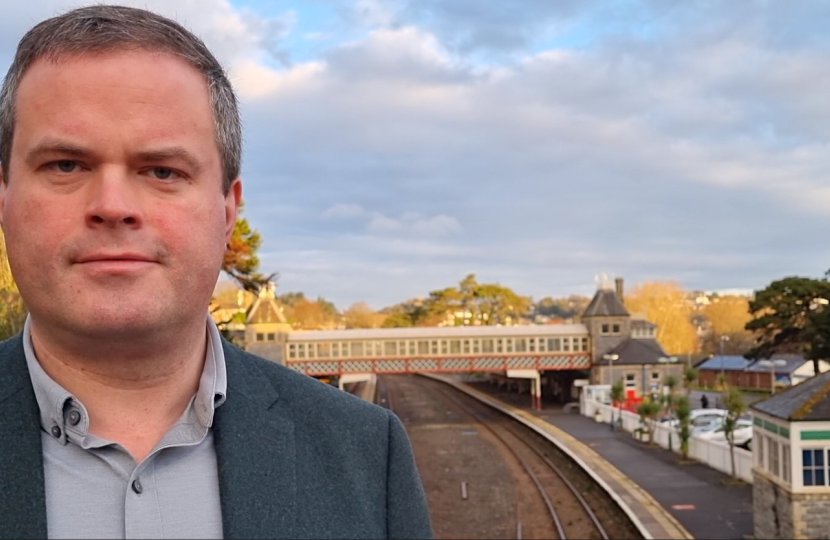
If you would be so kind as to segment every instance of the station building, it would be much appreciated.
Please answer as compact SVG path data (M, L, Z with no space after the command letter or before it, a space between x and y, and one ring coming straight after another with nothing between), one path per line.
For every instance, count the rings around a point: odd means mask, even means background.
M827 538L830 527L830 371L811 378L753 405L753 500L754 538Z

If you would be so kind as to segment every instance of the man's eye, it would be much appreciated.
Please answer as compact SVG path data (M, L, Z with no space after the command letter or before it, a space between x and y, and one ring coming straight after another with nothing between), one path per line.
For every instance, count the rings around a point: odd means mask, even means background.
M69 160L58 160L55 164L59 171L65 173L70 173L74 171L77 167L77 163L73 161Z
M153 175L158 179L163 180L171 179L170 178L174 173L172 169L164 167L156 167L152 169Z

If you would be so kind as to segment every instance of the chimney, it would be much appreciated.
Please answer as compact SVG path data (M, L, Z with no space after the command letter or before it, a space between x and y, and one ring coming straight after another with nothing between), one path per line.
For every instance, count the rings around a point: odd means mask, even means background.
M616 294L620 302L624 303L624 297L623 278L617 277L616 279L615 277Z

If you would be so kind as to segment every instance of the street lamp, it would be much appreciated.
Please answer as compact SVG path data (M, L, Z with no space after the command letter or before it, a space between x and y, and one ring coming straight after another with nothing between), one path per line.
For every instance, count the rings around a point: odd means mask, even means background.
M609 373L608 377L611 382L612 387L613 385L613 362L619 359L619 354L605 354L601 357L605 360L609 362ZM613 430L615 426L614 411L614 405L612 400L612 410L611 429ZM621 421L621 415L620 418Z
M770 367L771 387L771 394L775 394L775 366L786 366L787 364L786 360L780 359L776 359L774 360L759 360L758 363L759 366Z
M720 351L721 377L722 381L725 380L724 359L725 361L724 354L724 343L730 339L728 335L721 335L719 339L720 341L719 346L720 344Z

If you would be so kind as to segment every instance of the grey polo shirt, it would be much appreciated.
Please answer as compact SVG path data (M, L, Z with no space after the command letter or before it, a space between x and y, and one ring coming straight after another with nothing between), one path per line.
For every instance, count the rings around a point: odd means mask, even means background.
M216 458L211 429L215 408L224 403L227 383L224 356L219 333L212 319L207 316L207 351L199 387L183 414L146 457L139 463L120 445L89 432L89 417L84 405L43 371L33 351L29 320L24 325L24 350L41 417L48 538L221 538L223 534Z

